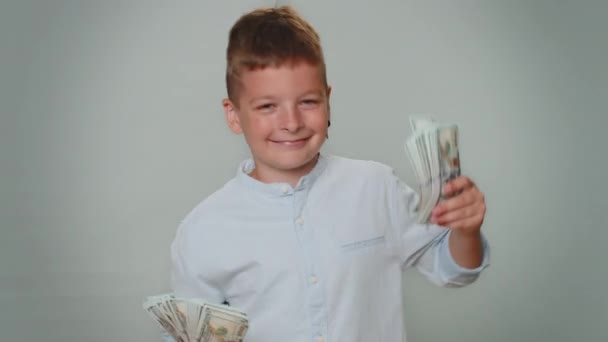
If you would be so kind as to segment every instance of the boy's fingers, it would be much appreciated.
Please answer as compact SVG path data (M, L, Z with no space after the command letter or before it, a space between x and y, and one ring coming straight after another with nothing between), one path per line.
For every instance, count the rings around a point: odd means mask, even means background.
M447 225L446 226L453 229L474 230L479 230L483 222L483 215L475 215L475 216L459 220L452 222Z
M462 208L448 212L440 216L435 216L434 221L438 224L445 226L450 226L451 223L460 221L468 218L473 217L477 214L477 210L476 206L467 206Z
M468 187L474 186L474 184L471 180L471 179L466 176L460 176L450 181L444 185L443 190L443 194L447 196L448 196L455 193L460 191Z
M483 200L479 195L480 193L477 191L465 191L454 197L442 201L432 210L432 215L439 216L443 214L469 205L478 201Z

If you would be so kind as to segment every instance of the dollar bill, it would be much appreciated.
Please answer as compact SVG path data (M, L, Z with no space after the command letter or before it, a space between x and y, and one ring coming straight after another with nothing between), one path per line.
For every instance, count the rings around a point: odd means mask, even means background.
M235 342L243 339L248 326L247 321L237 316L223 310L219 310L208 306L206 325L206 335L212 342Z
M227 305L209 303L199 298L187 298L177 297L171 294L147 297L142 306L161 327L170 336L177 342L242 342L249 327L247 315L243 312Z
M446 183L460 175L460 163L458 145L458 126L451 124L440 124L431 119L416 116L409 119L413 134L405 141L405 150L414 170L418 186L419 202L417 207L418 217L418 222L425 223L430 219L432 209L443 198L443 189Z
M438 128L437 137L438 135L439 154L441 186L442 186L441 199L444 199L443 192L443 186L449 181L460 176L461 172L460 168L460 164L458 144L458 127L455 125L451 125Z

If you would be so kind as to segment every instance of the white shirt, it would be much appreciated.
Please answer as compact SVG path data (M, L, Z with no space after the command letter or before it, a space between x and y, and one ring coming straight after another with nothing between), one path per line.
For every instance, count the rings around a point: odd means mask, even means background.
M250 325L245 342L268 342L281 341L300 342L369 341L398 342L405 341L402 283L402 273L405 268L414 266L436 284L443 286L463 286L474 281L488 264L488 249L484 238L484 262L477 269L465 269L456 264L450 255L447 240L449 229L434 225L416 224L414 213L418 198L415 192L403 184L389 167L379 163L321 155L314 169L293 188L287 183L264 184L247 175L255 167L252 160L244 161L238 169L237 176L198 205L182 222L172 245L172 287L176 295L198 297L217 303L225 301L247 313Z

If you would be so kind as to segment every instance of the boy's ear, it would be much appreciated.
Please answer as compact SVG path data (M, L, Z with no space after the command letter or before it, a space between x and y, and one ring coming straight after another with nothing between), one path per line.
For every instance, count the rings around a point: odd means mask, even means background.
M328 128L330 124L331 113L330 100L330 98L332 87L328 85L327 87L326 94L327 99L328 117Z
M243 132L240 123L237 110L232 101L228 99L222 100L222 104L225 115L225 119L228 126L231 131L236 134L240 134Z

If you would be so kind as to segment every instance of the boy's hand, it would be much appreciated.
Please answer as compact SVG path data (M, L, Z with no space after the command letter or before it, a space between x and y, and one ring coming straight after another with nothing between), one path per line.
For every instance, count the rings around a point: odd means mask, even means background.
M448 182L443 188L443 195L448 196L454 194L458 194L438 203L432 211L431 222L442 226L460 230L464 233L479 234L485 216L486 208L485 200L483 194L469 178L465 176L460 176Z

